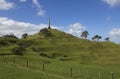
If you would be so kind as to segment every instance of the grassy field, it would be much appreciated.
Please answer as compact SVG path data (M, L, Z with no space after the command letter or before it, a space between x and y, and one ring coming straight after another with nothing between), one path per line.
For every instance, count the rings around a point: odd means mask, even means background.
M120 77L120 45L112 42L96 42L88 40L78 38L60 31L52 29L48 30L51 32L52 36L48 37L43 37L39 35L39 33L29 36L25 39L21 39L13 40L17 43L10 42L8 42L12 40L6 41L5 41L5 45L1 45L0 46L0 79L48 79L96 79L110 79L111 77L111 72L114 72L114 77L115 79L119 79ZM23 56L19 56L15 55L12 54L12 49L21 45L24 46L25 50ZM0 44L1 44L1 40L5 40L3 38L0 38ZM44 64L44 69L43 67ZM12 72L14 73L9 73Z
M120 66L118 65L111 64L107 65L101 64L81 64L77 62L71 62L61 61L54 59L50 60L52 59L47 59L40 57L42 58L36 59L33 57L32 61L31 58L26 57L12 56L14 57L9 56L5 57L4 57L4 61L3 62L3 57L1 57L1 62L2 62L0 66L1 66L0 69L1 67L0 72L1 70L0 74L6 74L11 77L10 78L14 79L18 78L19 79L24 79L24 75L25 76L26 76L25 78L29 78L29 72L30 74L34 73L30 79L36 79L34 78L43 79L41 78L46 79L67 79L71 78L71 67L72 69L72 79L95 79L99 78L99 72L100 74L101 79L107 79L111 78L111 72L114 72L114 75L115 79L119 79L120 77L120 69L119 71ZM3 79L7 79L5 75L0 75L4 78L0 78ZM44 64L44 71L43 68L43 61L47 62L49 62ZM14 71L16 72L12 74L9 72L14 72ZM21 74L20 75L22 76L15 76L17 75ZM28 58L29 60L27 63ZM2 72L3 70L4 72L4 73ZM9 75L10 73L12 75ZM15 61L14 59L15 57ZM28 66L27 64L28 62ZM7 74L8 72L9 74Z
M50 75L47 73L42 72L35 70L34 70L20 66L16 65L15 66L7 64L0 63L0 79L49 79L47 78L52 79L62 79L62 78L56 75Z

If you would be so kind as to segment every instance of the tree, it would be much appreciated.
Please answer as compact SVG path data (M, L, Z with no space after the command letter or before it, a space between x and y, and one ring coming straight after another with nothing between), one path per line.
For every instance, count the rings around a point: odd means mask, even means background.
M8 35L3 35L2 38L6 41L11 43L15 43L19 40L18 39L14 34L8 34L10 35L6 34Z
M83 31L81 35L81 37L87 39L88 34L89 35L88 31Z
M13 34L9 34L11 35L3 35L3 38L8 38L19 39Z
M91 39L96 41L98 42L101 38L102 40L102 37L98 35L96 35Z
M24 37L24 39L29 35L26 33L25 32L22 36L23 39Z
M51 34L49 30L50 29L44 28L40 30L39 34L44 36L46 36L44 37L51 36Z
M104 39L105 41L109 42L110 40L110 38L108 37Z

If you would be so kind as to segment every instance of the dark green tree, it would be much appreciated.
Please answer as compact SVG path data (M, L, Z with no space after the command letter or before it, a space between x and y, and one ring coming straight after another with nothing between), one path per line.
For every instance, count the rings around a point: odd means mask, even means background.
M48 28L44 28L40 30L39 34L44 36L47 37L51 36L51 33Z
M110 40L110 38L108 37L104 39L105 41L109 42Z
M3 38L8 38L19 39L13 34L9 34L11 35L6 34L8 35L3 35Z
M24 37L24 39L29 35L26 33L25 32L22 36L23 39Z
M88 35L89 35L88 31L83 31L81 35L81 37L87 39Z
M98 35L96 35L91 39L96 41L98 42L101 38L102 40L102 37Z

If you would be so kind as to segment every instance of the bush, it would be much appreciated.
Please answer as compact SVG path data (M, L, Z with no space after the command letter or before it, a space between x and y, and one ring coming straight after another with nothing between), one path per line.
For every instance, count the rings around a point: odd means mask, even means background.
M23 37L24 39L28 37L28 35L29 34L25 33L22 35L22 39Z
M31 47L32 51L37 52L44 52L46 49L45 48L32 45Z
M5 35L2 37L6 38L8 38L19 39L13 34L9 34L11 35Z
M51 35L50 31L46 28L44 28L40 30L39 34L42 35L46 37L51 36Z
M40 53L40 56L45 57L51 58L48 56L48 55L44 53Z
M9 43L4 40L0 39L0 46L4 46L9 45L7 44Z
M22 56L24 54L25 48L20 46L18 47L16 47L12 49L12 54L17 55L21 55Z
M62 57L58 59L61 61L66 61L68 59L64 57Z

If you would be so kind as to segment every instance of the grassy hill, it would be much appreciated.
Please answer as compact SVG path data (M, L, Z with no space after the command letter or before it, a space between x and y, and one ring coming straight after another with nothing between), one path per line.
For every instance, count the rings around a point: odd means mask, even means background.
M29 68L31 69L32 67L33 71L39 70L43 71L42 70L43 63L47 64L45 67L48 73L51 74L56 74L69 79L69 72L71 67L75 68L74 69L73 73L77 75L74 75L73 79L82 78L82 79L86 79L86 73L87 71L91 71L91 75L92 75L96 76L91 79L95 79L98 78L96 73L100 72L104 73L104 79L105 79L109 78L109 74L112 70L113 71L117 73L117 78L119 78L120 71L118 70L120 67L119 68L120 62L120 45L112 42L98 42L82 39L71 35L60 31L55 29L49 29L49 35L46 36L46 35L39 33L37 33L33 35L31 35L24 39L14 39L14 42L13 41L11 42L12 39L4 38L0 38L0 61L6 60L5 61L8 63L14 63L16 66L16 64L21 67L27 66L26 65L26 61L29 60L30 66ZM12 54L13 50L14 49L18 51L19 52L17 48L22 46L24 48L23 55L14 55ZM20 71L24 70L23 68L18 71L15 72L19 73L23 73ZM41 76L40 75L41 79L48 79L46 78L48 77L44 78L44 76ZM3 68L3 65L2 68L3 69L9 69L6 63L6 68ZM36 79L40 77L36 75L35 74ZM79 68L80 70L80 71L82 75L79 74ZM32 73L31 71L27 73L25 73L25 74ZM4 72L7 74L8 72L9 71ZM17 78L20 79L22 79L22 77ZM22 74L21 75L24 77L24 74ZM15 68L13 67L9 66L11 67L9 68ZM54 78L49 77L49 78L54 79ZM57 78L55 77L55 79L59 79ZM29 79L33 79L35 78L31 78ZM34 72L37 74L39 73ZM4 43L2 42L3 40L4 42ZM5 58L3 56L4 54ZM15 60L13 59L16 58ZM1 71L0 74L2 73ZM16 75L18 74L13 74ZM7 78L2 78L5 79Z
M119 55L120 49L120 45L115 44L111 42L96 42L88 40L82 39L79 38L65 33L55 29L49 29L51 36L46 36L48 37L43 36L38 33L35 34L27 37L26 39L19 39L17 40L17 44L15 43L10 43L9 45L3 46L0 47L0 53L6 53L10 54L12 49L12 48L16 47L21 44L22 45L26 46L25 49L26 49L24 53L26 54L24 55L36 55L51 58L53 58L65 61L75 61L83 63L98 63L109 64L113 63L115 64L119 64L120 54Z
M31 52L31 53L33 52L44 54L47 56L45 57L56 58L62 60L62 59L66 61L77 61L83 63L102 63L107 64L114 63L118 63L120 62L115 60L119 60L120 56L119 52L120 52L119 46L120 48L120 46L111 42L96 42L88 40L82 39L79 38L66 33L53 29L51 29L49 30L52 35L53 36L47 37L41 37L38 32L37 34L27 37L29 38L26 38L26 40L32 40L33 42L32 46L28 48L28 53ZM35 49L34 52L31 48Z

